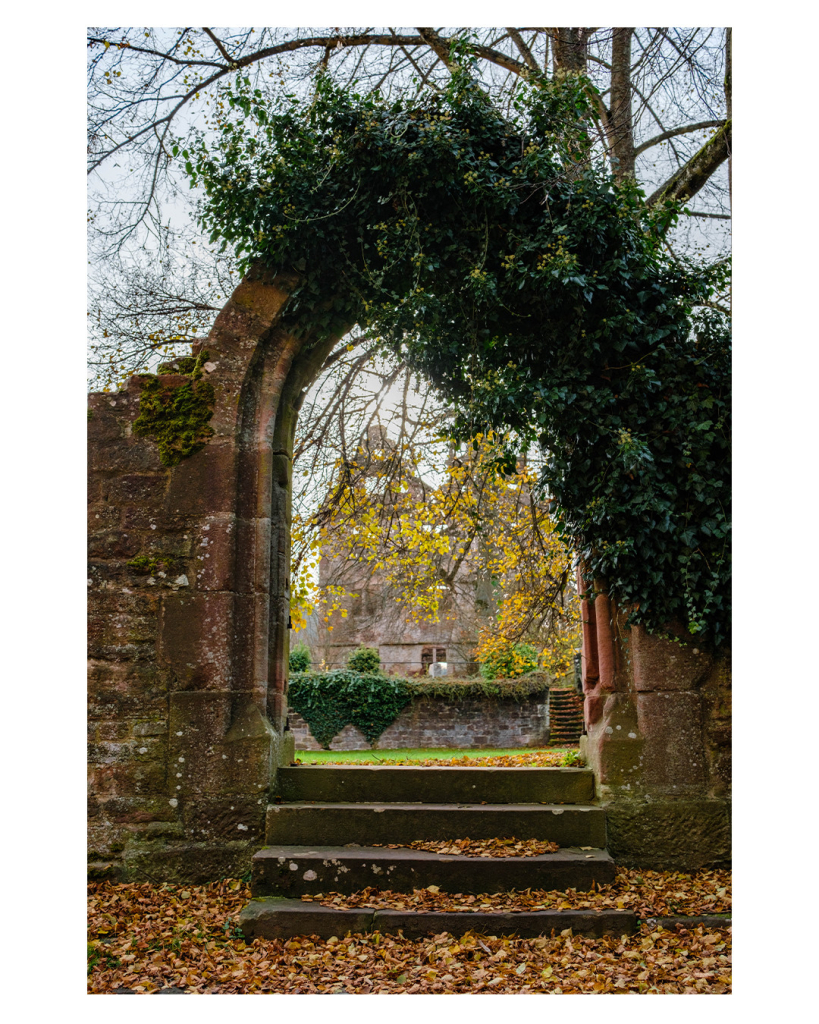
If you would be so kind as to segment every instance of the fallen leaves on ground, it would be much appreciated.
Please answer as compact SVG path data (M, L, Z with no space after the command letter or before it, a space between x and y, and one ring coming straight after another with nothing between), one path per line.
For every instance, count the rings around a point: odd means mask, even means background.
M692 927L667 930L644 923L636 935L587 939L564 933L554 938L521 939L467 934L459 938L445 933L419 941L383 935L244 941L237 927L237 914L250 898L249 886L236 880L204 885L177 885L89 883L89 993L108 993L121 989L147 994L169 988L193 994L428 993L647 993L730 994L731 927ZM730 871L703 871L693 874L618 869L616 881L591 893L519 893L469 897L427 892L423 909L442 909L451 899L474 911L485 901L494 909L508 909L507 899L536 897L553 908L611 907L634 910L641 916L729 912L730 908Z
M566 751L557 751L541 750L512 755L501 755L484 757L468 755L457 758L430 758L419 760L404 758L393 759L388 757L351 761L341 759L337 761L327 760L308 762L294 762L294 766L298 764L327 765L376 765L383 764L419 767L444 767L448 766L465 767L562 767ZM582 767L583 763L578 757L578 762L571 767ZM310 755L300 750L299 755L304 758Z
M731 908L731 872L727 870L701 871L693 875L671 872L644 871L617 867L614 882L596 886L592 891L550 891L531 889L490 894L453 894L442 892L435 887L403 893L369 887L352 894L323 893L301 898L337 908L398 909L431 911L518 910L629 910L644 918L678 914L690 916L729 913Z
M446 855L466 855L484 857L531 857L558 852L560 846L554 842L534 839L518 840L514 837L507 838L475 840L467 838L441 841L414 841L408 844L372 844L370 845L394 849L411 848Z

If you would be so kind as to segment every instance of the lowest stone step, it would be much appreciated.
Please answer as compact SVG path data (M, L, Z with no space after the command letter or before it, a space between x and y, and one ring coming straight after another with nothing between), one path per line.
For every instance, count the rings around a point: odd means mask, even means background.
M482 839L511 837L555 841L562 847L588 846L603 849L606 845L606 815L602 807L522 803L517 804L319 803L294 802L289 804L272 804L268 806L266 820L266 844L271 845L302 845L341 846L353 842L364 846L386 843L406 844L415 840Z
M433 885L449 893L488 893L525 889L562 890L569 888L586 891L594 884L613 882L616 868L608 853L600 849L566 848L555 853L532 857L488 857L442 854L405 848L394 849L358 846L288 846L268 846L255 854L252 863L252 895L292 897L329 892L351 893L370 887L406 892Z
M303 766L279 768L277 775L278 795L285 801L353 802L358 801L380 802L479 803L552 803L575 804L586 803L594 799L594 775L588 768L512 767L313 766Z

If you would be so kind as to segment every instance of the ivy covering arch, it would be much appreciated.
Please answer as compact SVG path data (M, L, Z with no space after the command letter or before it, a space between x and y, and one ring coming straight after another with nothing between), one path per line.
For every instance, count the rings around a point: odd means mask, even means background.
M658 632L679 621L691 634L719 646L729 632L729 316L712 301L727 279L727 266L682 263L665 248L664 235L679 213L670 202L650 209L633 181L617 183L594 154L592 86L576 74L522 88L507 113L494 106L463 66L445 90L395 102L345 93L321 77L310 103L292 97L277 111L242 78L223 96L225 111L216 145L182 152L191 184L204 188L202 219L214 242L233 245L246 267L257 261L299 277L286 308L285 324L295 333L338 334L357 324L433 382L454 408L453 435L462 441L491 429L505 438L499 457L510 465L520 450L536 443L547 454L541 484L553 499L559 525L578 550L587 579L603 585L632 621Z

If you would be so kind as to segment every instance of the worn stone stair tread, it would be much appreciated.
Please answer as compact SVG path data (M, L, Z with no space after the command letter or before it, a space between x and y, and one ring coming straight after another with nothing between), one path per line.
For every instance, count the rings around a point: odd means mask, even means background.
M447 892L479 893L526 889L563 890L569 888L587 892L594 883L599 885L614 881L615 864L605 849L572 847L534 857L484 857L459 854L450 855L404 847L397 849L349 844L345 846L276 845L267 847L255 853L252 863L252 893L254 897L273 895L292 897L330 891L350 893L372 886L403 891L435 885Z
M594 798L594 777L591 769L532 766L466 766L342 765L310 766L280 768L277 774L277 794L287 802L309 801L333 802L448 803L542 803L586 803Z
M570 927L574 934L593 937L634 933L640 924L632 911L601 910L487 911L431 911L343 909L281 897L263 897L252 900L240 913L239 925L246 938L290 938L309 934L325 938L353 933L379 932L391 934L402 932L407 939L446 932L457 936L469 931L490 935L516 935L523 937L557 934Z
M364 845L375 843L403 843L420 839L441 840L467 837L481 839L511 836L552 840L563 846L606 847L606 813L603 808L586 805L525 803L520 804L344 803L295 802L267 805L266 845L342 845L353 840Z

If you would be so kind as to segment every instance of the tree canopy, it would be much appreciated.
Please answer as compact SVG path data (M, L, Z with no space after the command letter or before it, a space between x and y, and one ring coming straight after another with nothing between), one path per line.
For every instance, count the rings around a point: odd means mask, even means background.
M502 463L512 470L519 452L536 443L547 456L539 484L554 498L559 527L578 549L587 578L600 582L636 621L658 630L681 621L691 634L721 643L728 631L729 317L713 301L727 274L727 264L698 265L667 253L663 236L680 211L673 198L648 205L636 184L593 157L596 90L579 71L519 88L511 109L502 111L476 82L466 53L453 51L454 69L446 87L395 100L352 93L321 77L311 100L291 96L287 109L273 109L245 77L223 94L232 113L222 119L218 139L179 151L192 184L202 185L205 197L201 216L213 242L232 246L245 267L258 260L298 277L286 314L292 331L347 331L355 324L433 382L453 407L452 437L462 441L493 430L504 438Z

